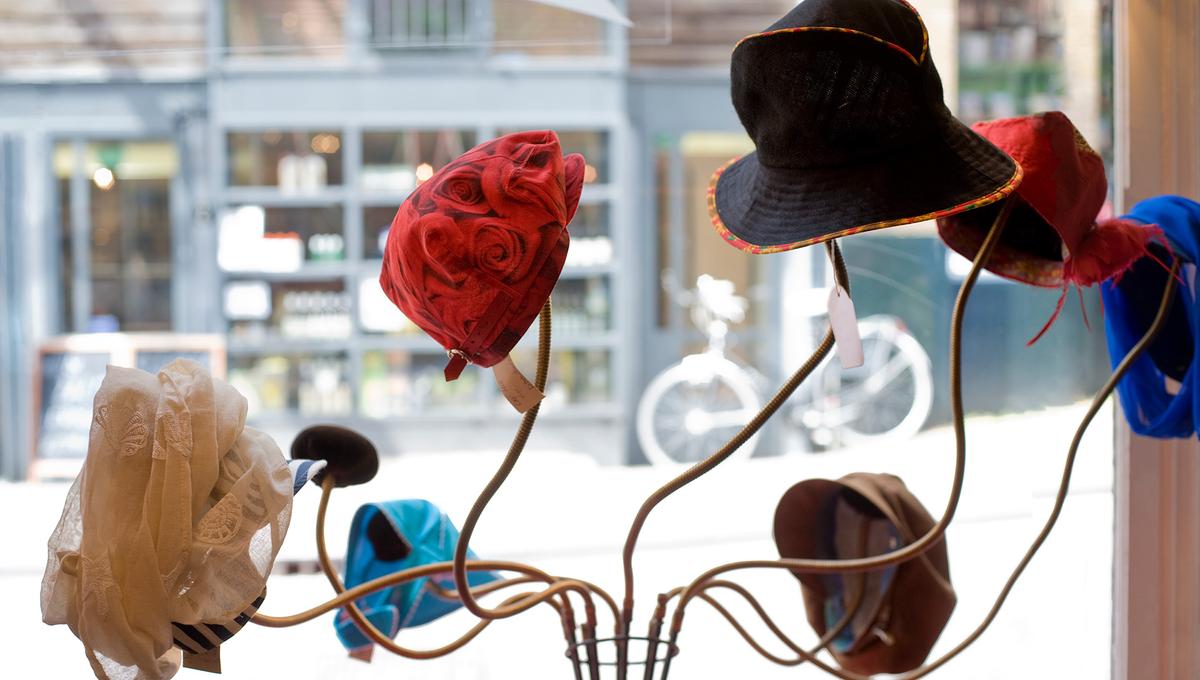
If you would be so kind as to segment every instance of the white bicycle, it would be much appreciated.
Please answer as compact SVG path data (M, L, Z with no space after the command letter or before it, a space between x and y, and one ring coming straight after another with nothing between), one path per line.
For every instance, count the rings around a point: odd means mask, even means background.
M755 371L728 358L726 350L730 324L744 321L748 300L735 294L733 283L702 274L693 290L682 290L666 276L663 285L678 303L689 308L692 322L708 337L705 351L687 356L655 377L647 387L637 407L636 432L643 452L654 465L693 464L719 449L756 415L763 405L763 378ZM785 420L805 433L811 449L911 438L921 429L932 407L932 377L929 356L898 318L879 314L859 320L864 356L863 366L845 370L831 353L795 392ZM732 457L747 458L755 451L759 434L754 435Z

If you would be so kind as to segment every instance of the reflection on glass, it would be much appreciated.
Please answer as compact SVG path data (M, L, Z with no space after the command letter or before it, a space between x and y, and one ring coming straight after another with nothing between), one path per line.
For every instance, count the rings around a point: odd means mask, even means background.
M228 158L228 181L231 186L253 186L276 187L285 193L300 194L342 184L342 145L340 133L335 131L274 130L263 132L230 132L227 136Z
M349 378L349 364L344 354L296 354L253 357L231 357L228 371L229 383L247 398L248 406L248 417L294 414L302 417L348 415L353 407Z
M406 131L370 131L362 133L363 165L360 176L360 186L364 191L402 195L408 193L419 183L428 179L432 174L476 144L476 133L472 130L410 130Z
M346 11L346 0L324 0L318 3L306 0L225 0L226 40L230 57L334 59L344 56L344 19Z
M446 360L444 354L372 351L364 354L360 401L360 412L363 416L376 418L443 411L461 414L463 410L476 410L487 384L480 379L487 375L482 371L467 371L457 380L448 383L442 375Z

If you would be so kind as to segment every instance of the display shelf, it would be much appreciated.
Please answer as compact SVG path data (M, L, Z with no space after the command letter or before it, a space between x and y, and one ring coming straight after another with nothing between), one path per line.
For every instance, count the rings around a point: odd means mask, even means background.
M564 267L560 275L560 280L569 280L608 276L613 274L615 270L614 264L586 265L569 265ZM383 262L381 258L374 258L360 261L357 266L358 273L362 276L378 276L382 268ZM242 276L243 272L233 272L229 274L238 274L240 278L253 278L253 275ZM315 275L321 271L314 267L311 271ZM296 279L303 280L307 277L296 275ZM346 269L336 275L349 273Z
M370 193L364 192L358 198L360 204L365 207L370 207L391 208L393 212L410 196L412 192L383 193Z
M247 270L218 270L222 277L231 280L261 280L271 282L294 282L323 281L343 278L352 272L349 262L343 260L335 262L308 262L295 271L278 272Z
M228 335L227 344L227 353L231 355L245 356L260 355L282 355L316 353L333 353L346 351L348 339L292 338L281 336L271 336L251 339Z
M259 205L265 207L305 207L320 206L345 202L349 193L345 187L331 186L315 189L284 191L277 187L240 186L236 187L226 187L223 191L222 202L229 204Z
M560 280L587 278L610 275L616 270L612 264L600 264L598 265L587 265L565 266L560 275Z
M443 380L444 348L406 321L378 288L382 244L396 210L428 171L434 171L482 138L504 133L496 129L442 130L436 124L400 130L331 126L269 132L225 130L228 171L217 194L217 209L227 222L220 233L230 241L217 272L223 304L217 324L226 330L232 374L251 392L255 420L285 424L312 417L391 423L517 419L487 371L472 370L450 384ZM565 131L564 148L584 151L590 162L579 209L571 226L572 250L555 293L554 364L548 385L543 417L555 421L615 419L623 412L615 400L620 336L614 311L614 206L620 199L609 164L610 129ZM323 155L326 175L307 175L279 163L288 155L308 158L312 152ZM520 366L530 367L537 340L536 322L515 349ZM291 271L259 271L255 266L266 257L278 269L295 266ZM339 237L334 253L320 247L330 234ZM321 301L336 295L336 305ZM336 338L318 335L336 331Z

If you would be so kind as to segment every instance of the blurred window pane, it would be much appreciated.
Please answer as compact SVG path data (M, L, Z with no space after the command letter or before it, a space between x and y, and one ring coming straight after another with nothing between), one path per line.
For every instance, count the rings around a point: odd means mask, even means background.
M169 329L171 322L172 243L171 233L170 186L178 165L175 147L168 142L112 140L85 144L82 165L78 164L73 143L62 142L55 147L54 170L58 178L60 233L65 246L61 261L64 296L64 327L76 331L140 331ZM71 314L82 301L74 299L73 274L73 200L86 199L90 278L90 312L86 326L80 327ZM72 197L71 178L77 173L85 180L86 197Z
M352 408L348 357L343 353L322 354L299 353L262 356L230 356L228 382L246 398L248 403L248 417L295 415L306 417L348 415Z
M342 185L343 163L341 133L334 131L273 130L264 132L232 132L227 134L229 185L277 187L285 193L301 193L317 191L326 186Z
M467 46L470 39L477 33L473 30L476 21L471 0L370 0L370 18L372 47L379 50L447 46Z
M363 165L360 175L360 187L363 191L403 195L411 191L415 186L455 158L477 144L475 130L449 130L367 131L362 134Z
M517 58L561 58L592 57L605 55L608 49L607 33L608 24L600 19L557 7L527 0L492 0L491 7L494 30L493 39L493 52L498 55Z
M225 0L226 36L228 52L231 57L333 59L342 57L345 52L344 22L347 4L346 0L324 0L317 2L306 0Z
M575 153L582 154L586 162L584 180L585 184L604 184L611 181L611 171L609 166L610 150L610 134L603 130L583 130L561 129L551 125L544 126L555 130L560 142L564 155ZM497 131L501 135L536 128L535 126L523 128L508 128Z

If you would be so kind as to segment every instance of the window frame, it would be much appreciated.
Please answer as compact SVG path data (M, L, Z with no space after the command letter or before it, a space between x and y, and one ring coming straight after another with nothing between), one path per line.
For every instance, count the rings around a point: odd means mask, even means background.
M1155 440L1133 434L1122 416L1116 417L1116 431L1113 679L1118 680L1158 680L1200 676L1200 651L1195 643L1200 634L1200 583L1193 577L1200 567L1200 445L1196 439ZM1191 0L1116 0L1115 8L1116 201L1119 212L1148 197L1171 192L1200 198L1200 91L1180 84L1200 82L1200 8Z

